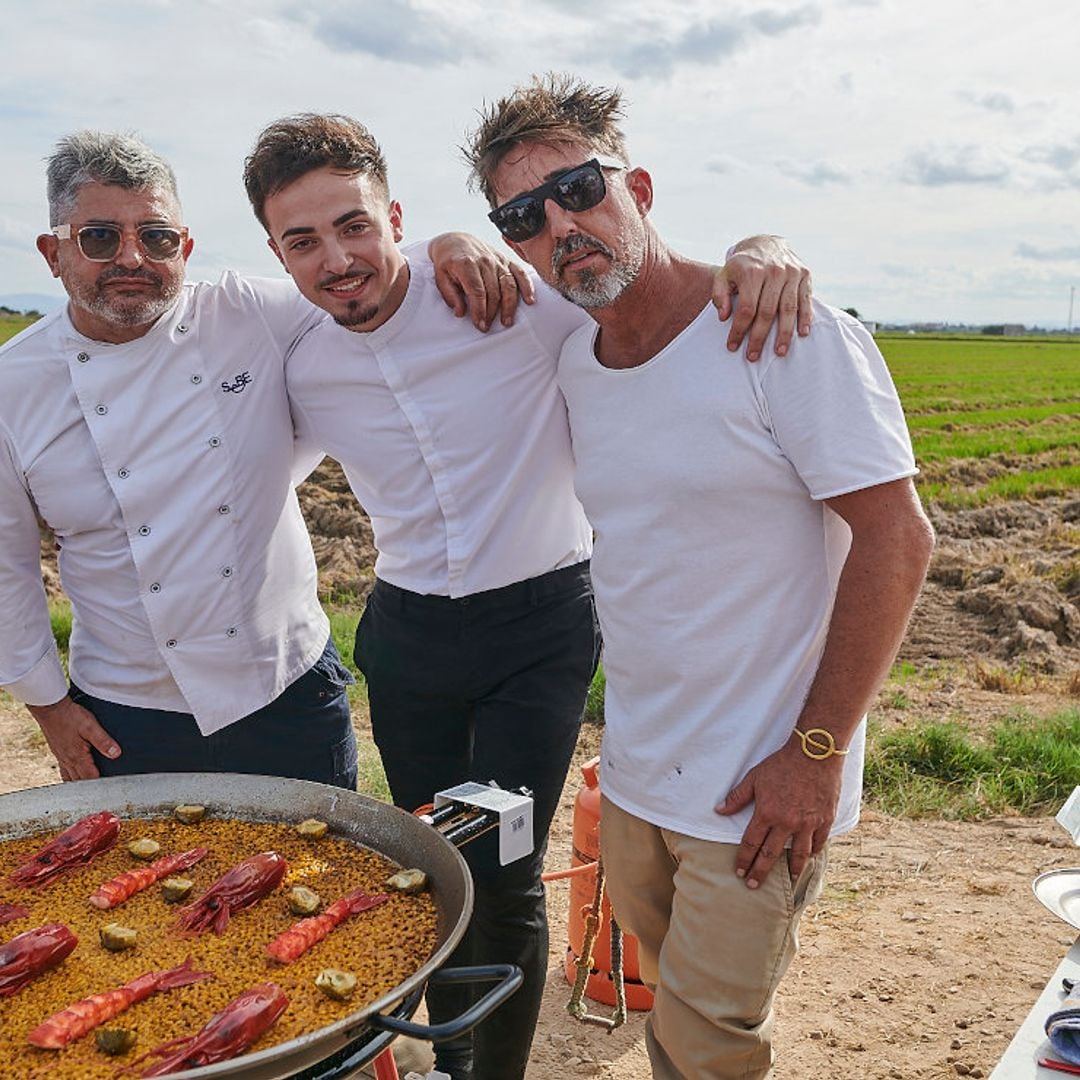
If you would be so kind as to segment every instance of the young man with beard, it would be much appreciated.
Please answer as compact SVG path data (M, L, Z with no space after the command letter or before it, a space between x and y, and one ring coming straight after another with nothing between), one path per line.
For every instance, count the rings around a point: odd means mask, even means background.
M592 574L605 647L606 719L602 756L601 846L612 903L621 923L639 938L642 973L657 991L646 1034L654 1076L663 1080L765 1077L771 1066L772 1001L779 981L795 953L798 916L821 889L828 837L857 823L865 715L897 651L929 559L933 537L910 478L916 471L902 411L884 362L861 324L817 303L813 336L795 343L787 363L767 354L759 364L720 364L725 332L710 310L710 270L668 248L649 220L654 191L649 173L630 164L621 129L621 94L565 75L534 79L488 109L468 148L475 175L504 239L550 284L593 316L562 348L558 377L568 405L578 493L597 535Z
M494 836L484 837L464 849L477 888L474 915L455 962L518 964L525 971L525 986L467 1039L436 1047L436 1065L457 1080L519 1080L524 1074L547 968L547 932L541 871L547 833L562 788L599 650L588 569L592 533L573 492L573 462L563 401L554 378L561 343L584 321L581 312L544 288L511 326L496 326L482 339L453 319L437 299L430 267L401 253L402 208L390 198L383 154L364 126L346 117L303 115L277 121L262 132L244 168L248 196L274 250L302 293L334 317L307 334L287 360L287 381L297 433L337 458L372 522L377 547L376 582L357 632L355 658L367 679L372 725L395 803L410 810L430 800L433 792L472 779L533 791L535 850L530 858L501 867ZM459 1015L469 1000L469 988L428 991L429 1012L436 1022Z
M329 624L317 598L315 561L293 487L320 457L295 443L282 374L285 353L302 333L325 317L286 281L246 280L227 272L218 284L185 284L185 265L194 244L182 219L174 172L160 156L133 137L84 130L62 140L48 162L49 231L36 244L69 295L67 309L36 323L0 349L0 684L36 716L65 781L132 772L189 770L269 773L356 787L356 751L345 685L351 680L330 639ZM57 653L40 573L39 514L60 541L60 577L73 608L69 687ZM463 268L452 298L471 288Z

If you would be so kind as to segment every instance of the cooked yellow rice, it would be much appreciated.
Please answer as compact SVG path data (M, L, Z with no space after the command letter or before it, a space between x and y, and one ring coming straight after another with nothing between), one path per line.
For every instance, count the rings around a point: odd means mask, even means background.
M0 926L0 942L52 920L68 925L80 942L64 962L0 1001L0 1066L4 1078L114 1079L118 1069L163 1042L198 1031L210 1017L243 990L270 979L282 987L290 1003L285 1013L249 1053L331 1024L395 988L430 956L436 944L436 912L431 896L391 893L387 903L348 919L292 965L281 965L265 956L265 945L298 920L289 912L284 894L295 884L316 890L327 905L357 888L380 894L386 878L400 868L381 855L331 836L315 842L299 837L292 826L214 820L209 814L204 821L187 825L172 819L123 821L118 845L68 877L41 890L2 888L0 899L28 907L29 917ZM91 907L87 898L98 885L122 872L147 866L127 853L127 842L143 835L161 843L161 857L205 845L210 854L183 873L197 882L188 904L231 867L254 853L276 850L290 867L280 888L252 907L235 914L223 935L180 936L175 927L179 905L165 903L158 883L107 912ZM60 1051L38 1049L26 1042L27 1033L58 1010L90 995L121 986L148 971L172 968L190 956L196 969L213 971L217 978L155 994L106 1022L106 1026L134 1028L138 1037L133 1051L110 1058L97 1049L92 1032ZM358 989L348 1002L333 1002L314 986L315 976L327 966L349 971L358 976ZM0 844L0 880L5 877L55 835L48 833ZM116 920L138 931L137 946L122 952L109 952L99 944L99 927Z

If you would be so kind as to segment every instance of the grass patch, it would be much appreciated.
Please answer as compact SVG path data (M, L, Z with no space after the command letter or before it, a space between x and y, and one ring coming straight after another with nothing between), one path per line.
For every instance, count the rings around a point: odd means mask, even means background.
M34 317L23 315L15 315L0 313L0 345L36 321Z
M994 725L985 738L979 738L956 723L929 723L914 729L886 734L870 732L865 773L865 792L868 802L888 814L912 818L932 817L971 820L1006 814L1035 815L1055 812L1080 780L1080 711L1072 710L1042 720L1020 712Z
M367 714L367 697L366 682L363 675L356 666L353 657L356 627L362 614L362 608L350 605L323 605L329 620L332 639L344 663L354 676L357 682L349 686L347 691L351 707Z
M53 635L56 640L62 662L66 671L68 659L69 644L72 625L72 616L70 604L65 600L49 601L49 609L50 621Z
M599 725L604 724L604 698L606 681L602 665L598 665L589 689L587 695L584 711L584 722Z
M387 803L392 801L388 785L378 750L371 738L357 737L358 757L358 777L357 790L361 793Z

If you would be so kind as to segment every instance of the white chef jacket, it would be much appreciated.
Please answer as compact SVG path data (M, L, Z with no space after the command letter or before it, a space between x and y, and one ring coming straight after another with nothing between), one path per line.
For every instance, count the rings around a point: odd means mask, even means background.
M307 333L286 361L286 376L297 436L318 446L341 462L352 488L370 517L379 554L375 568L378 578L417 593L460 597L503 586L583 561L591 554L591 531L573 489L573 460L564 401L556 383L557 360L564 340L588 317L540 283L535 306L519 305L513 327L494 326L486 335L448 309L436 291L431 263L413 256L408 291L400 307L386 323L369 332L350 331L326 319Z
M217 284L186 284L177 303L144 336L123 345L88 340L75 330L66 311L38 321L0 349L0 686L26 704L51 704L67 690L51 629L40 573L36 509L58 537L60 578L73 607L69 670L73 681L93 696L128 705L191 713L206 735L268 704L316 661L330 631L317 597L315 560L293 488L319 457L295 445L283 378L283 356L298 336L324 317L286 281L249 281L227 272Z

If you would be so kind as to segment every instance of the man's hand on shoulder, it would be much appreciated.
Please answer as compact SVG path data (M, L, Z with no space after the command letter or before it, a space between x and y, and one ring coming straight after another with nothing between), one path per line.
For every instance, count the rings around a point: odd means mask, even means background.
M489 245L467 233L442 233L429 243L428 252L434 267L437 288L447 304L459 318L469 313L476 328L486 332L498 314L504 327L512 325L519 298L529 305L536 301L532 280L520 266Z
M61 779L66 781L96 778L100 775L90 751L91 745L106 757L117 758L122 750L101 726L90 711L66 696L50 706L26 706L38 723L59 766Z
M763 882L790 842L790 872L793 880L798 878L810 857L824 849L835 816L841 788L844 756L836 755L820 760L812 759L803 752L801 739L794 732L787 744L752 768L716 808L717 814L730 815L754 802L753 815L744 832L736 858L736 872L752 890Z
M812 281L810 271L781 237L761 235L739 240L725 266L715 270L713 299L722 320L734 314L728 336L728 350L736 351L748 334L747 359L753 361L760 358L766 338L774 322L778 325L774 348L778 356L786 355L794 332L805 338L810 332L812 317Z

